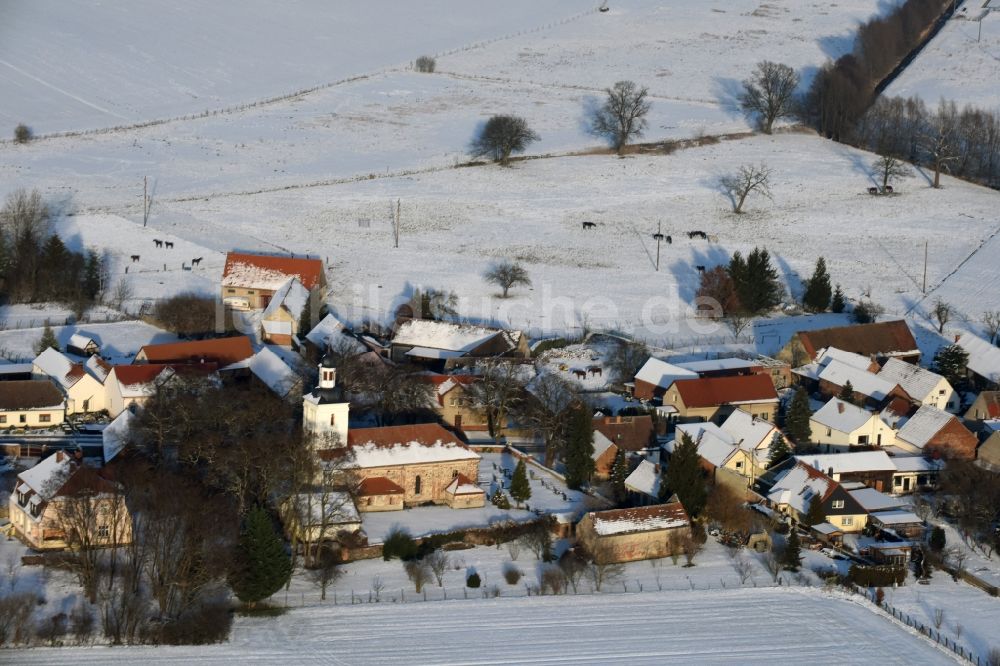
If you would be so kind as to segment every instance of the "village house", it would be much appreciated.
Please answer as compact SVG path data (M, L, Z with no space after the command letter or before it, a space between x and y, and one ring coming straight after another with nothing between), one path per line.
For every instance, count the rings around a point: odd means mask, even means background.
M438 371L465 363L459 359L492 358L499 357L529 359L530 355L527 337L521 331L500 329L430 320L412 319L400 324L390 344L390 356L393 361L420 363Z
M67 546L66 537L68 528L77 529L81 527L75 520L68 526L64 504L85 493L91 505L86 512L94 516L90 532L82 536L78 541L89 543L96 547L125 544L131 541L131 526L127 507L115 484L104 475L103 471L84 464L67 453L57 451L30 469L18 475L14 490L9 499L9 517L17 536L30 547L39 550L63 549Z
M342 351L349 351L359 355L367 351L367 347L350 334L346 326L331 314L326 314L306 335L303 339L297 340L299 353L310 363L317 364L328 351L335 349Z
M638 508L610 510L586 513L579 522L576 530L578 541L584 549L598 564L620 563L641 560L662 558L680 551L685 540L690 538L691 521L680 502L673 502Z
M11 428L21 429L26 428L50 428L58 426L64 422L66 406L65 398L58 388L51 381L47 380L21 380L0 382L0 429Z
M764 374L740 376L675 380L663 395L663 407L673 409L673 420L680 422L711 421L721 423L734 411L738 409L767 421L776 415L778 408L778 397L770 378Z
M791 518L800 523L804 523L814 497L819 497L828 529L822 525L814 526L820 533L831 534L835 532L851 533L862 531L867 523L867 512L849 493L841 484L809 465L801 461L795 463L777 475L766 494L766 501L771 508Z
M739 440L713 422L678 424L675 439L665 443L664 448L669 455L673 454L683 435L687 435L696 445L703 467L712 482L728 485L741 492L751 485L766 469L766 460L762 466L754 457L751 450L741 448Z
M880 362L893 357L912 363L919 363L920 353L919 348L907 324L902 320L863 324L797 332L777 355L778 359L787 362L793 367L798 367L816 359L820 351L832 347L868 358L873 358Z
M964 414L964 420L978 430L982 428L984 422L994 420L1000 420L1000 391L981 391Z
M909 454L960 460L975 460L978 439L956 416L932 406L924 405L909 416L898 417L895 446L899 449Z
M221 367L235 364L250 358L254 353L250 338L246 336L233 336L230 337L146 345L141 348L134 359L132 364L185 364L189 365L204 364L216 364Z
M126 410L144 405L162 387L175 378L178 374L195 377L205 377L217 370L217 366L213 363L199 366L167 365L163 364L119 365L113 366L104 384L106 391L106 402L109 415L114 418Z
M67 353L82 357L89 357L100 353L100 345L95 339L82 333L73 333L67 343L66 348Z
M632 390L633 396L640 400L650 400L662 396L674 381L681 379L695 379L699 377L698 373L668 362L656 358L650 357L643 365L635 375Z
M300 391L302 382L298 374L277 354L269 348L264 347L248 359L219 369L220 375L225 381L255 381L266 387L277 396L283 399Z
M100 411L106 408L105 399L105 391L102 381L88 372L84 364L71 361L67 356L50 347L37 356L33 362L32 373L34 378L51 380L58 387L65 397L66 415Z
M644 506L659 503L662 480L661 468L659 464L643 459L626 478L624 482L630 504Z
M770 457L770 447L776 435L793 449L791 443L779 429L772 423L765 419L758 418L743 410L736 410L721 424L721 429L730 435L740 448L750 452L755 463L758 468L766 468Z
M964 333L955 337L955 343L968 353L967 370L967 375L978 390L995 390L1000 388L1000 349L987 341L972 334Z
M940 473L944 467L944 461L929 459L919 455L902 456L897 454L891 458L896 470L893 474L891 493L896 494L904 494L934 490L938 488L938 480Z
M795 460L822 472L835 481L841 483L857 482L881 492L888 492L892 486L892 479L897 469L892 458L883 451L861 451L857 452L833 454L811 454L795 456Z
M469 389L479 378L473 375L436 375L428 375L428 379L434 386L434 409L444 423L467 434L485 433L488 438L488 419L484 409L477 407Z
M651 415L633 415L631 416L598 416L593 419L593 426L595 431L600 433L622 450L632 453L641 452L657 448L655 427Z
M1000 430L993 432L981 445L978 452L977 464L986 469L996 472L1000 472Z
M878 373L878 377L885 380L891 384L897 385L914 401L920 404L927 405L953 413L959 410L961 401L959 396L947 379L937 374L911 363L905 362L897 358L889 358Z
M680 379L695 379L701 377L728 377L758 374L769 376L776 389L788 386L792 380L788 364L768 357L758 357L752 360L737 357L673 363L650 357L636 374L633 382L625 384L635 398L645 401L661 398L672 383Z
M881 532L905 539L922 540L926 527L923 521L915 514L909 511L901 510L893 510L870 513L869 519L873 527Z
M811 441L819 446L827 452L846 451L859 447L888 446L895 443L895 432L891 426L883 421L879 415L838 398L833 397L810 417Z
M262 313L260 319L263 342L287 347L291 347L299 328L299 323L302 316L311 317L314 303L313 295L317 293L308 291L297 278L293 277L287 280L274 294Z
M325 269L322 260L310 258L265 255L228 252L221 282L221 296L227 307L245 310L259 310L267 308L276 293L293 277L309 292L318 291L321 295L326 287Z
M852 366L837 360L833 360L824 367L818 377L818 390L823 397L828 398L840 396L846 386L850 384L852 391L852 400L858 404L865 404L874 408L880 406L890 399L896 397L900 397L907 400L912 399L897 384L890 382L876 374Z
M620 449L607 437L599 431L595 429L592 440L593 448L592 458L594 462L594 471L592 477L594 480L601 481L608 479L611 473L615 460Z

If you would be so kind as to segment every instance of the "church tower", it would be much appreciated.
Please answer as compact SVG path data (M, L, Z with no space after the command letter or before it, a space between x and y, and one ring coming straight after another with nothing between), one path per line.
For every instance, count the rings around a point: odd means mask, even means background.
M348 433L349 402L344 398L343 391L336 383L336 368L332 357L326 354L319 365L319 382L317 387L303 398L303 428L306 434L316 439L316 444L321 448L343 447L347 445Z

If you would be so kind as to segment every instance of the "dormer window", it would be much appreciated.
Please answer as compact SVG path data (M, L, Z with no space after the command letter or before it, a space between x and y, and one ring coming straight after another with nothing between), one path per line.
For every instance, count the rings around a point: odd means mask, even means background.
M833 500L832 504L832 508L835 509L843 509L844 507L844 501L842 500Z
M32 516L37 518L40 513L40 503L33 503L30 508L30 512Z

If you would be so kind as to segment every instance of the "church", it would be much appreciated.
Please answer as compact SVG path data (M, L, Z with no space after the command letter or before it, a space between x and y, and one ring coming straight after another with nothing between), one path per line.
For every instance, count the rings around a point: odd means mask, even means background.
M354 429L349 428L349 401L336 381L336 368L332 358L325 356L319 366L319 383L303 400L303 430L313 443L321 460L337 469L352 490L359 511L389 511L427 504L444 505L453 508L477 508L485 505L485 492L478 485L480 456L437 423Z

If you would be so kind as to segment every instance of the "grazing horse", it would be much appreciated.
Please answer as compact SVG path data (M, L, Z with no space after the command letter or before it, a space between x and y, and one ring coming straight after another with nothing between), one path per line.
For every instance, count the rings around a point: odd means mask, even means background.
M706 269L706 267L702 265L698 265L697 264L696 269L699 273L704 273Z
M200 265L201 261L202 261L203 257L198 257L200 258L195 258L191 260L192 267L193 266Z
M138 262L140 259L140 255L131 255L131 261L134 262Z
M169 241L166 241L165 244L166 249L171 249L174 247L174 243Z
M592 366L588 368L588 370L591 376L602 376L603 372L601 367L597 366Z
M574 376L580 379L586 379L587 375L586 371L577 369L573 369L572 372Z
M669 235L668 234L665 238L665 242L669 245L670 244L672 244L672 237Z
M893 193L893 189L892 186L888 185L886 185L884 189L884 192L887 194Z
M156 248L161 248L163 245L163 241L158 239L153 239Z
M688 235L690 239L698 238L707 239L707 234L703 231L698 230L696 231L688 231Z
M585 230L592 229L596 227L596 223L587 221L583 221L585 222L582 222L582 228Z
M879 191L877 187L869 187L867 192L871 195L877 195Z

